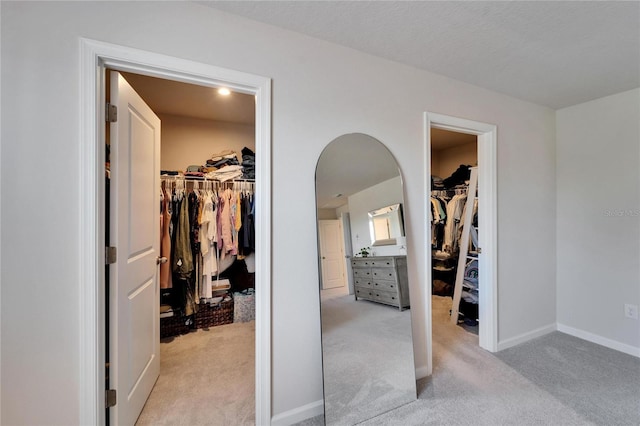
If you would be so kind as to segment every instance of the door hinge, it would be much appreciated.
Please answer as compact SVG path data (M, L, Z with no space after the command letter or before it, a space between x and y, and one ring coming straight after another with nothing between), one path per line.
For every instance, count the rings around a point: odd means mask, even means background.
M105 118L107 122L117 122L117 116L118 112L117 110L117 106L109 103L106 103L106 107L105 112L106 112L106 116Z
M108 265L116 263L117 259L117 251L116 247L106 247L105 250L105 264Z
M117 402L117 394L115 389L109 389L105 391L105 402L106 408L109 408L115 406Z

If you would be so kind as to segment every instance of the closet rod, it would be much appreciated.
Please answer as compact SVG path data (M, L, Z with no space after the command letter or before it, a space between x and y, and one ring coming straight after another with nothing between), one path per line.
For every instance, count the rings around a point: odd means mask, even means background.
M160 175L162 180L172 181L176 181L181 180L193 182L206 182L225 183L242 182L251 183L255 183L255 179L232 179L224 181L220 181L220 180L203 177L195 177L175 175Z

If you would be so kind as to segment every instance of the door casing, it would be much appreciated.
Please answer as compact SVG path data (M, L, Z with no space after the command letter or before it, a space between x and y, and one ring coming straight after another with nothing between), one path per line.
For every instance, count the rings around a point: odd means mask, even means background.
M105 189L104 178L105 150L105 82L106 68L210 87L224 86L234 91L255 95L256 101L256 191L262 195L256 199L256 340L255 345L256 367L256 424L270 424L271 416L271 178L271 80L268 78L169 56L82 38L80 42L81 81L80 86L80 138L81 142L80 171L79 273L81 285L78 290L79 316L79 366L80 424L105 425L105 261L105 222L104 211Z
M491 352L496 352L498 348L498 310L497 295L498 291L497 272L497 125L490 124L429 112L424 112L424 132L425 138L424 149L425 166L424 183L425 193L429 195L431 188L431 127L477 136L478 162L478 214L480 218L478 231L482 253L479 257L479 280L481 284L479 294L479 346ZM425 313L427 325L427 362L426 371L417 371L417 377L424 377L432 374L433 369L431 284L432 274L431 250L425 250L426 283L425 288ZM425 226L425 241L431 241L431 226ZM424 207L426 213L430 207L428 197L424 197Z

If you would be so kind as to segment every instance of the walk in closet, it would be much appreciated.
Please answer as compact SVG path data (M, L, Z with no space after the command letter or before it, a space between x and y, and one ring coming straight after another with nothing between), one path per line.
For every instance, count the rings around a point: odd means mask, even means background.
M255 98L251 95L128 73L120 73L160 119L161 127L159 193L160 197L158 238L160 242L159 267L159 315L157 319L160 341L160 375L136 424L183 423L213 424L217 418L254 419L255 326L255 200L257 196L255 181ZM224 389L234 389L238 392L232 395ZM197 403L204 399L206 404Z
M478 201L475 188L470 188L473 167L477 170L477 136L454 132L442 129L431 128L431 183L429 220L431 229L432 275L432 304L446 307L451 317L451 321L477 334L478 330L478 294L479 288L477 251ZM462 247L464 236L463 231L469 233L468 244ZM469 218L471 223L465 228L465 217ZM465 215L467 208L473 208L469 215ZM456 307L454 301L459 303Z

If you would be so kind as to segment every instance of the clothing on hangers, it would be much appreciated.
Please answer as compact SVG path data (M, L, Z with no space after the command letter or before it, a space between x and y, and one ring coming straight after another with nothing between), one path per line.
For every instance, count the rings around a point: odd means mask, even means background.
M161 273L161 286L165 281L173 283L174 300L180 300L180 306L174 308L174 312L189 316L198 310L198 303L202 300L211 300L213 295L212 286L213 281L217 280L220 272L232 265L238 254L248 254L255 249L254 209L253 203L255 182L231 181L192 180L180 177L162 177L162 191L160 240L164 243L166 250L161 247L162 253L169 253L170 262L166 265L167 273Z

